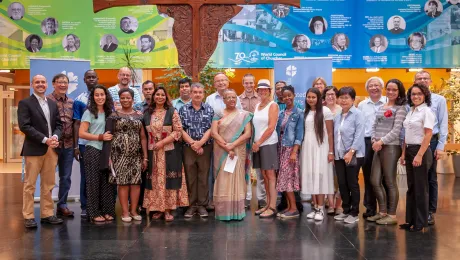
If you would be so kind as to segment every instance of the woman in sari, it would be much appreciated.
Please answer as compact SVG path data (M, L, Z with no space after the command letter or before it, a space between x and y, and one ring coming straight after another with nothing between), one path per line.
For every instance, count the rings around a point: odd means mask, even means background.
M175 220L171 212L178 207L184 207L189 205L186 183L182 163L181 150L177 142L181 138L182 124L178 113L171 104L166 91L164 87L157 87L152 96L152 100L148 110L144 111L143 122L147 131L148 141L147 145L148 151L148 170L146 178L146 189L144 195L143 207L146 208L147 212L153 211L157 212L151 218L155 220L164 217L165 221L169 222Z
M214 149L214 171L215 175L214 193L215 219L226 221L235 220L241 220L246 216L244 207L246 192L246 167L249 163L247 159L248 151L248 142L251 137L252 133L250 122L252 118L251 112L236 109L237 99L236 91L229 89L224 94L223 98L226 107L221 113L214 116L211 131L215 142ZM228 158L237 160L233 173L223 171Z

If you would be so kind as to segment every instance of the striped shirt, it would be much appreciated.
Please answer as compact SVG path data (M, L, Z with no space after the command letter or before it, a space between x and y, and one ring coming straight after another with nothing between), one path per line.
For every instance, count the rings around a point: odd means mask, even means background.
M400 135L404 120L405 120L407 112L405 106L396 106L389 108L385 108L382 105L376 113L376 118L372 127L371 134L372 140L376 141L381 140L386 145L400 145Z

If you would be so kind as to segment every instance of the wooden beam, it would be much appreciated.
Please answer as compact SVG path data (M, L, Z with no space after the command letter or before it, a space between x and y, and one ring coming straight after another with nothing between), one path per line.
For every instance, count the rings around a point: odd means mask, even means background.
M95 13L112 7L129 6L152 5L159 5L163 4L168 5L188 4L193 5L216 4L237 5L235 4L244 5L267 4L284 4L293 6L300 7L300 0L93 0L93 9Z

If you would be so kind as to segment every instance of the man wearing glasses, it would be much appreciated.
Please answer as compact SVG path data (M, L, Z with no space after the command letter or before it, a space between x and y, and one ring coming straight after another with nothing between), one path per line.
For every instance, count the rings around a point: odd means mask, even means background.
M133 87L130 87L131 79L132 75L130 69L126 67L122 67L119 71L118 76L119 83L118 84L114 86L109 88L108 90L113 100L115 108L115 110L117 110L121 109L121 105L119 101L120 101L118 93L121 89L129 88L133 90L134 92L134 100L133 104L137 104L142 102L140 95L137 89Z
M433 153L433 162L431 167L428 172L429 190L429 206L428 225L435 225L435 220L434 215L437 210L438 190L437 175L436 171L437 161L441 158L447 138L448 130L448 113L446 99L442 96L431 92L431 104L430 108L435 115L435 124L432 133L432 137L430 143L430 147ZM432 82L430 73L422 70L416 73L414 83L417 84L423 85L429 88Z
M62 124L62 131L58 146L55 150L58 156L59 183L58 200L56 214L57 216L68 217L74 217L74 212L68 209L67 202L68 195L71 185L71 177L74 154L73 129L73 107L74 101L66 95L69 85L69 78L64 74L58 74L53 77L52 82L54 89L52 93L47 96L47 98L53 101L57 104L59 114Z

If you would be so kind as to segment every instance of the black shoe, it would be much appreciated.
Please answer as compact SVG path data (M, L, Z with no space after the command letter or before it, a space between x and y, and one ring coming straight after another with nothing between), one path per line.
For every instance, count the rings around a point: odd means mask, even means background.
M399 225L400 229L409 230L411 229L412 224L408 223L404 223L406 224L401 224Z
M63 220L59 218L58 218L55 216L51 216L46 218L41 218L41 223L45 223L55 225L64 223L63 222Z
M424 231L424 228L422 227L415 227L415 226L411 228L410 227L409 232L417 232Z
M435 223L434 213L430 212L429 211L428 220L428 225L434 225Z
M35 219L25 219L24 222L25 227L28 228L37 228L37 221L36 223Z
M365 218L371 217L377 214L373 211L367 210L364 214L363 212L363 216L362 214L363 218Z

